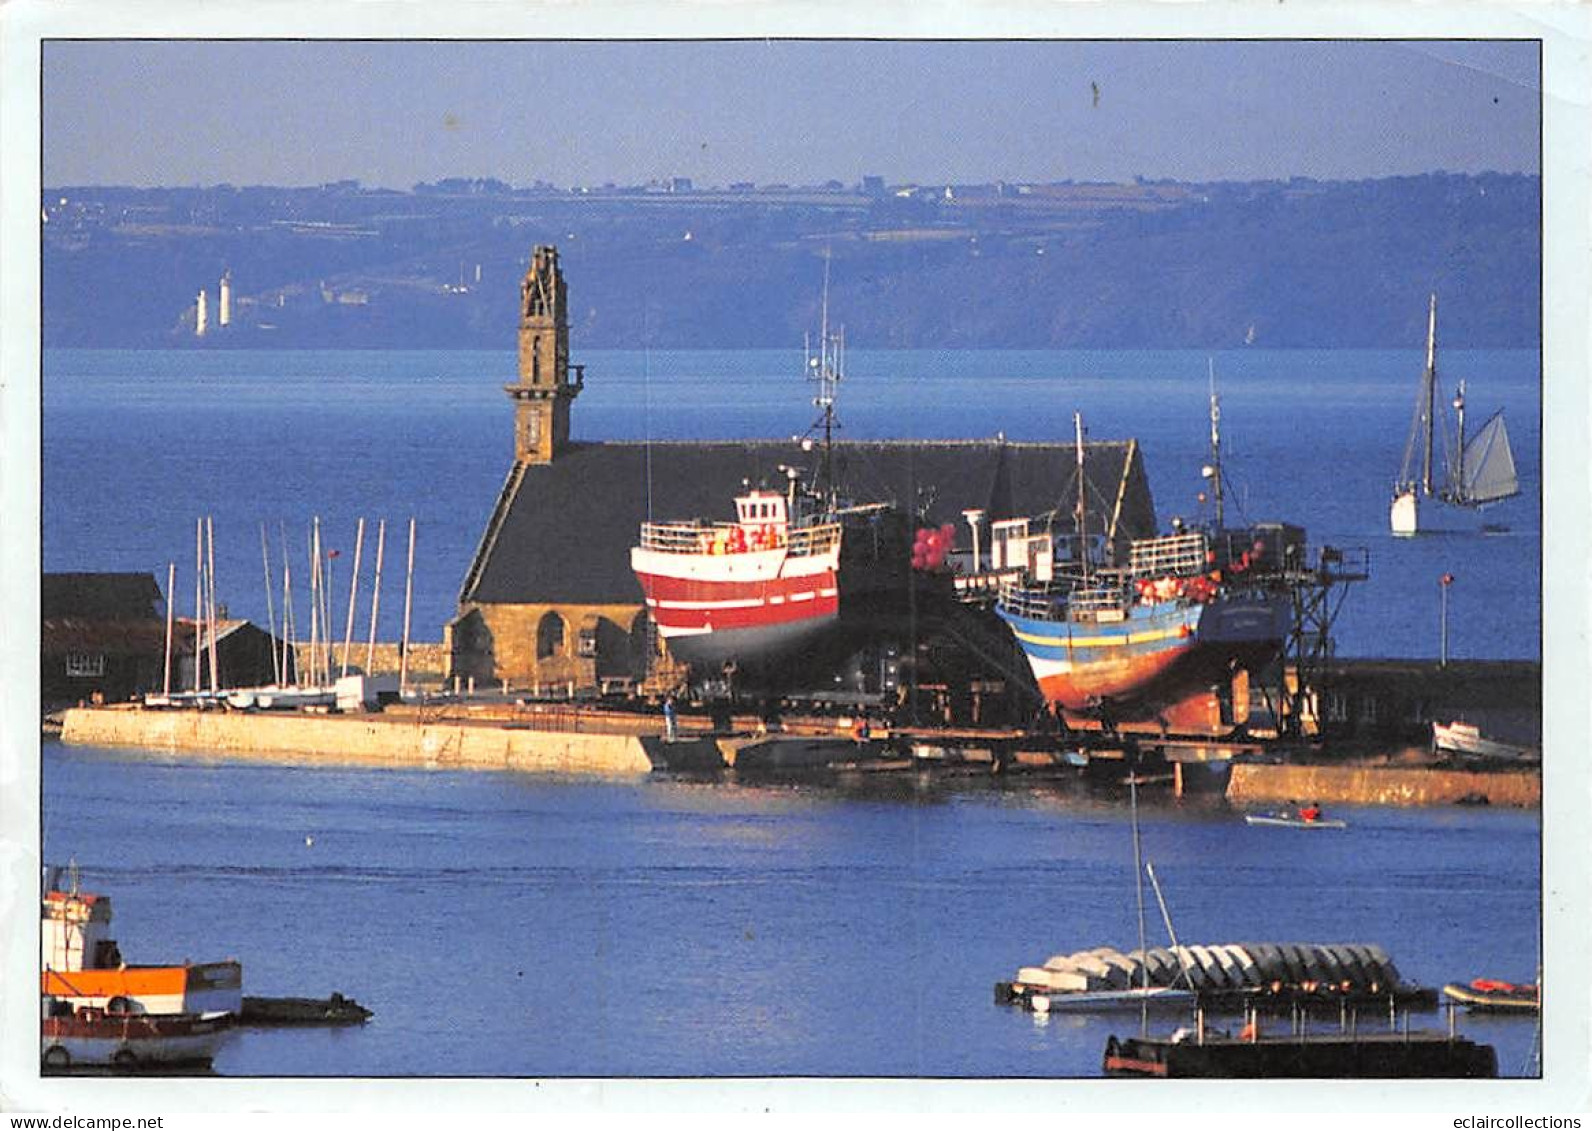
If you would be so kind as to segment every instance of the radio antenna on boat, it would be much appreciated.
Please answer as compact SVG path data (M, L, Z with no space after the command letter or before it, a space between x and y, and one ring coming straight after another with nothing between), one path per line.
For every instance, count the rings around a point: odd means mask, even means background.
M821 430L822 442L819 467L815 485L817 492L831 510L838 504L833 464L833 434L840 426L835 410L838 387L843 375L844 330L831 334L828 325L828 303L830 272L830 256L826 250L817 356L813 355L809 343L805 363L809 379L818 382L818 392L812 402L821 412L808 433Z

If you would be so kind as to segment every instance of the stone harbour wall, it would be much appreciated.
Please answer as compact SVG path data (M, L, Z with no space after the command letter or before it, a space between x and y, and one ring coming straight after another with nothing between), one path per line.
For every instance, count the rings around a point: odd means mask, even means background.
M228 757L299 761L317 764L385 765L395 768L460 768L625 776L649 774L653 766L636 734L590 733L454 721L426 721L418 717L392 718L376 715L316 715L110 708L75 708L65 712L61 741L71 744L135 747L164 752L184 751Z
M1242 763L1233 765L1226 795L1233 804L1316 800L1326 805L1341 804L1410 806L1451 804L1485 798L1489 805L1527 808L1541 806L1541 775L1539 771L1482 772L1424 767L1293 765Z

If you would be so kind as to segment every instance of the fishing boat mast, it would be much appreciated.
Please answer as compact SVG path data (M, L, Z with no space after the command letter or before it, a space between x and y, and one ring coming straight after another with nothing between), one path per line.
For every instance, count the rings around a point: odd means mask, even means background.
M810 341L806 346L806 368L810 379L818 382L818 391L812 403L821 413L808 433L821 430L822 442L815 491L829 512L833 512L839 504L833 466L833 434L840 426L835 410L838 387L843 372L844 330L830 334L827 317L830 263L826 254L820 318L820 329L817 355L812 354Z
M1075 526L1078 539L1078 556L1083 581L1087 584L1090 579L1090 569L1087 539L1087 483L1085 477L1085 453L1081 412L1074 412L1078 499L1075 506Z

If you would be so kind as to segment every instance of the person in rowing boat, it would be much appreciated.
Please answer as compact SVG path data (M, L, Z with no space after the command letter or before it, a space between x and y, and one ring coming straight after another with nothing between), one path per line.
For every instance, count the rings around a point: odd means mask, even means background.
M1315 822L1321 818L1322 812L1318 802L1312 801L1310 804L1299 809L1298 813L1298 817L1305 822Z

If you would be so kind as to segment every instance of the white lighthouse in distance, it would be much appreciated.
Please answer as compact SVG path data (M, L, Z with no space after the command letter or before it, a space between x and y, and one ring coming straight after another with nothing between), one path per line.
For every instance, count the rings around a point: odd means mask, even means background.
M198 293L197 297L195 333L197 337L205 337L208 327L207 292L202 288Z
M220 279L219 284L218 323L219 327L227 327L231 324L232 305L231 278L230 269L226 269Z

